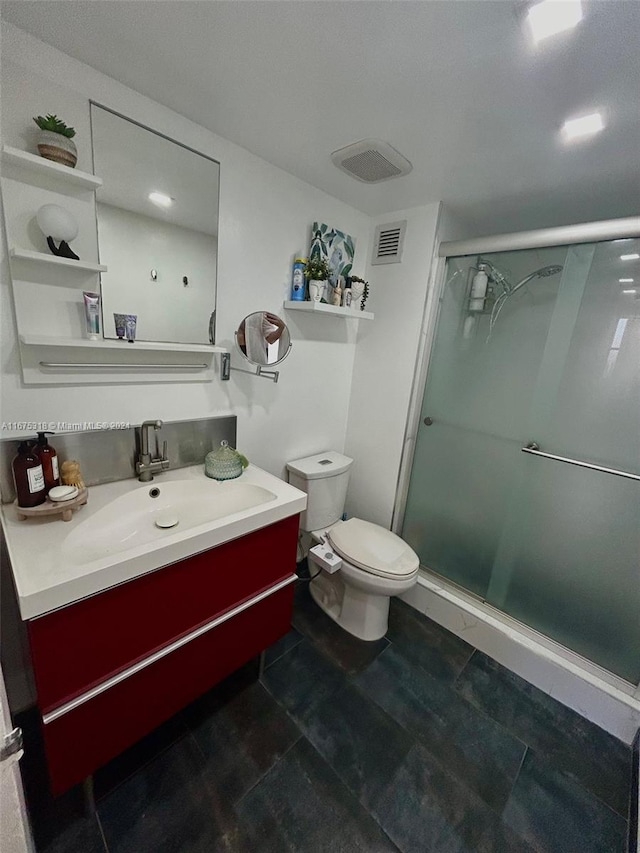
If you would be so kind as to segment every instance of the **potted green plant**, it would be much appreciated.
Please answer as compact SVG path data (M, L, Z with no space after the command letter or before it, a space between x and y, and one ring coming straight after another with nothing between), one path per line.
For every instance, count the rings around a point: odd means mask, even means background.
M326 301L324 299L326 288L326 283L331 274L331 269L327 260L321 257L312 257L307 262L305 269L305 274L309 282L309 299L312 301Z
M40 130L37 141L37 148L42 157L67 166L74 168L77 161L77 151L76 146L72 139L76 132L74 128L68 126L55 115L50 114L45 117L39 116L32 118Z

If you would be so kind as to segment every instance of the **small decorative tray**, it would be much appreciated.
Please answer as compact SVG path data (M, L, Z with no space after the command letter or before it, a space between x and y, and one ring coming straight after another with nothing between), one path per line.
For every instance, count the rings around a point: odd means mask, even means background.
M23 520L30 518L42 518L52 516L61 515L64 522L71 521L74 510L86 504L88 500L88 491L85 487L73 498L69 500L55 502L47 498L44 503L34 507L28 508L18 506L16 500L14 503L18 519Z

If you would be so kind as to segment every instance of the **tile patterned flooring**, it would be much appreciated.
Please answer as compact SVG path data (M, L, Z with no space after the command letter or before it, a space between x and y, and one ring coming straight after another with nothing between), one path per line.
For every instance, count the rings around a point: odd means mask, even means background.
M97 819L84 818L78 789L53 802L46 796L40 748L32 732L27 743L28 762L23 769L38 851L50 853L200 853L236 852L370 853L625 853L631 774L631 749L402 603L394 600L386 639L364 644L342 631L311 602L306 582L299 582L292 630L268 651L261 681L255 661L248 665L96 774Z

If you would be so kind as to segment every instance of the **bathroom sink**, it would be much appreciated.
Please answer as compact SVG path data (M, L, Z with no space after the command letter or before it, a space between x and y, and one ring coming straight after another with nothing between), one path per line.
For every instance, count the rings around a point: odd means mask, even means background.
M267 489L251 483L231 481L219 482L208 479L203 481L185 480L147 483L126 494L119 496L80 523L65 539L62 550L66 559L75 564L86 564L110 556L156 543L160 544L171 537L275 500L276 495Z
M7 504L0 509L0 517L11 562L22 618L30 619L160 568L212 549L302 512L306 506L306 494L251 463L238 479L221 482L206 478L202 464L166 471L152 481L144 484L132 478L89 487L89 502L79 510L67 524L57 519L20 520L13 505Z

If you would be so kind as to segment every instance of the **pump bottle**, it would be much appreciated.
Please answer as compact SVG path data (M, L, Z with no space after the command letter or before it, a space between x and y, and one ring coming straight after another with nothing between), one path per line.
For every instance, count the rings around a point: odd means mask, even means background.
M32 442L22 441L18 448L18 454L14 459L12 465L14 477L18 506L25 508L35 507L45 501L47 492L45 484L42 464L32 447Z
M46 435L55 433L43 431L37 433L37 443L34 451L42 463L45 485L47 493L54 487L60 485L59 467L58 463L57 452L48 442Z
M488 286L488 275L484 265L479 265L478 270L472 280L469 303L469 311L476 312L483 311L484 309Z

